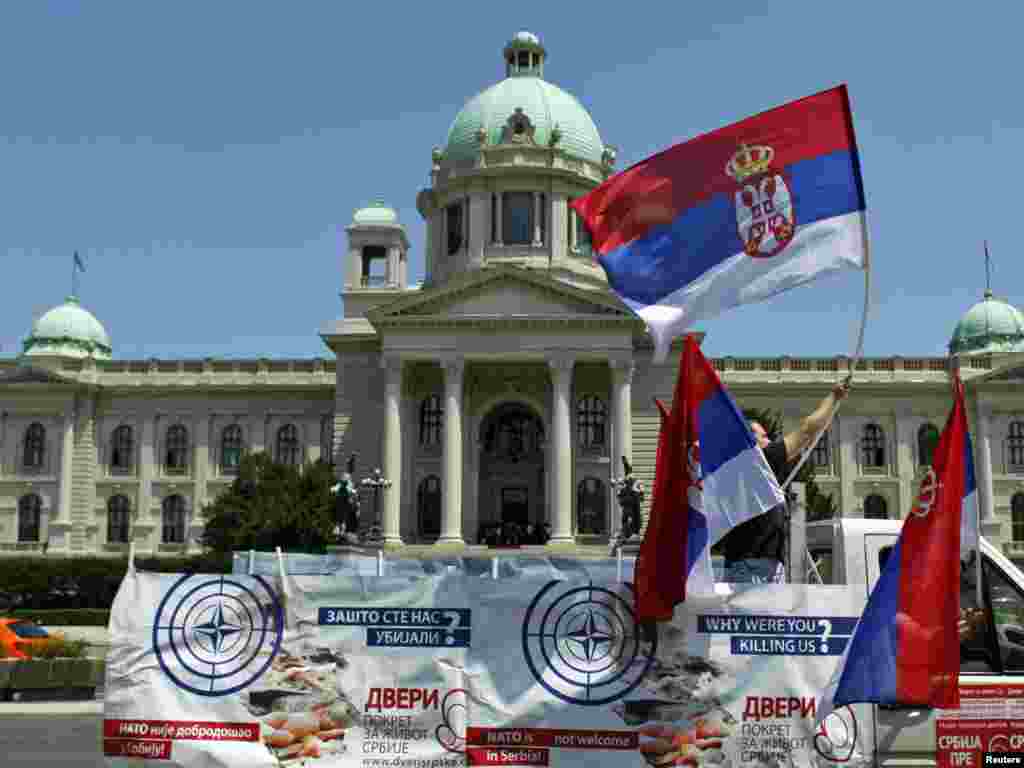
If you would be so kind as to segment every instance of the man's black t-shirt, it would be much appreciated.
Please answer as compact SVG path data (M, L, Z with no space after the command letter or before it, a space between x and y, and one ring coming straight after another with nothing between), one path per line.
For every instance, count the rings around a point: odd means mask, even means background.
M745 559L774 559L780 562L784 562L785 546L785 505L780 505L732 529L722 540L722 550L727 565ZM762 450L778 482L783 484L788 474L789 469L784 442L782 438L772 442Z

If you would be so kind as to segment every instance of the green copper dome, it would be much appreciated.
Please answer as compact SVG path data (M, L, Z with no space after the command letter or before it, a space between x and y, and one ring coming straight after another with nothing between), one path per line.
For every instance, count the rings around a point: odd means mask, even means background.
M991 291L986 291L984 300L970 308L957 325L949 345L951 354L974 354L1024 352L1024 313L1007 303L993 297Z
M76 358L110 359L112 350L109 336L100 322L87 310L80 306L76 297L72 296L67 298L63 304L48 311L35 322L30 335L23 344L23 353L26 357L51 355Z
M550 147L557 126L554 146L575 157L601 164L604 147L594 120L576 98L543 78L545 51L537 37L529 32L518 32L504 49L507 77L471 99L456 116L449 130L444 156L447 161L464 162L473 160L479 155L481 132L485 132L487 145L501 144L508 131L515 129L517 111L522 111L533 130L533 144Z
M367 206L356 210L353 216L353 224L358 225L385 226L398 226L398 217L396 211L381 201L374 201Z

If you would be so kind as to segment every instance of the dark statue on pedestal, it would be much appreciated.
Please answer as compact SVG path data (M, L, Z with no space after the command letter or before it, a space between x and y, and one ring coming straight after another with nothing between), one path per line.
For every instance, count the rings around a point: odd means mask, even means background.
M626 457L622 455L624 477L612 481L617 488L617 497L622 513L620 530L611 543L613 549L620 545L639 538L641 519L641 508L645 493L643 484L633 476L633 469Z
M352 543L358 542L359 513L360 501L358 491L353 478L357 456L354 452L348 460L346 466L346 471L341 474L340 481L332 490L336 493L335 511L336 533L341 541Z

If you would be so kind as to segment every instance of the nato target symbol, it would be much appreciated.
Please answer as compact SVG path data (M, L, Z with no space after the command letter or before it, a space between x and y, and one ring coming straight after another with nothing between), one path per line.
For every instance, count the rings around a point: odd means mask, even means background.
M522 641L525 660L536 680L551 694L568 703L589 706L604 705L624 697L640 684L655 659L656 637L646 639L635 617L631 600L605 587L561 581L551 581L538 592L527 610L522 631Z
M283 606L271 586L260 576L197 575L186 574L171 587L160 602L153 624L153 647L161 669L179 687L194 694L210 697L226 696L242 690L263 675L280 649L284 627Z

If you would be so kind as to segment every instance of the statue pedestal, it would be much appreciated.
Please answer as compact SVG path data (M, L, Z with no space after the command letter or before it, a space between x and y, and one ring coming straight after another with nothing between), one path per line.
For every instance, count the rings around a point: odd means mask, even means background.
M610 542L609 550L609 554L613 555L617 552L621 552L622 556L635 556L639 554L642 538L637 533L627 538L616 538Z

